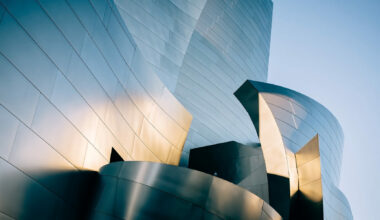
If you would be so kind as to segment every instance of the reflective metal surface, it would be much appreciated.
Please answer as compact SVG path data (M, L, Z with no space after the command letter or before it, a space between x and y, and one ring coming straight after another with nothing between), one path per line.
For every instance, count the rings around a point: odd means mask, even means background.
M116 8L113 1L65 1L2 1L0 7L3 11L0 27L0 56L2 72L1 77L1 106L9 117L14 117L45 141L76 168L97 169L109 161L111 149L113 146L125 160L148 160L174 164L178 164L180 155L191 121L191 116L160 81L154 70L147 65ZM145 150L135 149L139 147Z
M249 117L232 94L247 78L266 82L267 75L273 4L271 0L195 0L115 0L115 7L118 11L122 20L126 25L137 47L146 61L145 65L153 69L165 85L194 117L181 159L181 165L186 166L188 161L189 150L195 147L204 146L234 140L245 144L257 142L254 128L249 122Z
M249 122L249 117L232 94L247 78L266 82L267 75L273 4L271 0L195 0L115 0L115 5L122 19L125 23L142 55L146 60L146 65L155 70L160 78L167 87L191 113L194 117L181 159L181 165L186 166L190 149L197 147L234 140L245 144L257 142L254 128Z
M230 0L226 1L214 0L208 0L198 8L202 10L188 44L186 52L179 70L176 87L173 93L193 116L193 120L181 159L181 165L186 166L190 149L229 141L233 140L243 144L257 143L258 141L255 129L249 120L248 114L235 98L233 94L245 80L250 79L261 81L267 81L267 75L273 4L271 0ZM188 4L194 4L199 1L187 0Z
M103 167L100 172L101 178L100 192L95 202L92 219L98 219L100 215L105 215L118 219L236 219L281 219L281 217L266 203L260 198L246 190L226 181L201 172L181 167L149 162L116 162Z
M65 186L54 186L55 180L51 182L44 180L63 172L76 173L80 170L97 170L109 162L112 148L125 160L139 160L154 161L171 164L178 164L183 146L191 123L192 117L163 83L157 75L157 71L148 65L113 1L105 0L44 0L34 1L24 0L16 1L0 0L0 160L2 165L0 169L0 214L15 219L30 217L27 211L34 209L33 196L41 195L41 208L45 203L47 209L56 214L63 207L67 207L66 213L70 213L71 205L67 203L63 193L51 188ZM45 216L35 215L39 219L52 219L50 213ZM25 191L30 185L32 194ZM46 175L48 178L38 178Z
M247 78L263 81L267 80L267 69L273 4L271 0L182 0L35 0L0 0L0 219L83 219L88 213L98 181L96 170L110 162L112 148L124 160L150 161L176 165L186 165L190 148L234 140L247 144L258 142L255 127L261 140L268 182L268 195L256 188L256 174L242 177L253 170L225 176L259 195L285 216L300 188L304 200L320 201L321 195L312 191L317 187L308 183L310 179L315 179L318 190L321 182L316 178L314 168L320 166L323 192L323 214L326 219L352 219L349 204L338 188L343 138L341 129L335 118L323 107L309 98L285 88L254 82L240 88L244 93L240 98L247 112L232 94ZM157 217L207 219L229 218L278 219L278 213L259 198L233 184L199 172L160 164L142 163L126 163L115 177L111 175L111 164L102 170L101 188L93 219L122 218L144 218L154 213ZM319 142L320 164L316 160L309 166L299 161L309 161L304 151L295 155L317 133ZM164 204L177 204L175 209Z
M268 182L266 169L262 151L259 144L245 145L233 141L224 143L203 147L195 148L190 151L189 164L189 168L201 171L218 177L233 183L246 189L253 193L269 204Z
M323 202L322 187L321 168L319 146L319 139L317 134L315 137L311 139L308 143L295 154L296 158L299 187L296 195L293 195L292 202L294 202L291 212L292 219L323 219Z
M351 211L348 203L341 192L336 187L339 181L340 169L343 144L343 135L339 123L331 113L321 105L310 98L292 90L270 84L253 81L247 81L234 94L247 110L257 130L263 151L268 177L270 203L283 217L289 215L286 211L286 207L290 207L290 202L286 202L285 206L279 207L271 201L271 175L277 178L284 178L283 193L286 187L286 181L289 186L289 195L294 197L298 189L305 198L319 204L323 193L323 219L352 219ZM310 155L319 155L317 148L320 153L320 159L316 159L304 164L308 157L310 152L315 152ZM312 178L314 185L307 185ZM316 140L319 146L313 148L308 146L315 146ZM278 201L285 201L286 195ZM322 183L322 192L318 191ZM317 204L315 210L321 209ZM318 178L320 172L322 180ZM312 139L317 135L317 139Z

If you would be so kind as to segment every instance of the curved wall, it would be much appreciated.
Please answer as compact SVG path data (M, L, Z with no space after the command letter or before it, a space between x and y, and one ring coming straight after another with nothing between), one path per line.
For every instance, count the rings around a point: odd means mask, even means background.
M189 168L201 171L218 177L233 183L251 192L259 197L269 204L268 179L262 150L259 144L243 145L236 142L233 141L224 143L192 149L190 152L189 163Z
M352 219L352 216L349 204L337 187L339 183L343 145L343 134L339 123L335 117L323 106L314 100L304 95L292 90L282 87L266 83L251 81L247 81L235 94L250 113L253 121L259 124L260 129L257 129L260 134L260 138L265 158L265 148L271 146L267 143L272 143L274 138L274 134L280 133L281 139L281 143L283 154L284 162L281 167L277 167L279 159L271 161L266 161L266 166L270 169L268 172L287 177L292 178L292 167L287 168L289 161L289 153L296 153L316 135L318 134L320 156L323 198L323 213L325 219ZM263 107L268 110L265 115L257 116L252 115L254 112L252 102L258 102L257 110L259 114L264 114ZM274 127L266 131L260 130L268 128L264 126L272 117L274 120ZM270 132L268 137L263 136L264 132ZM260 117L257 122L257 117Z
M99 194L91 211L93 215L91 219L102 219L106 218L119 219L239 219L262 220L282 220L281 216L271 207L264 201L257 196L246 190L236 185L224 180L202 172L186 168L156 163L146 162L120 162L107 165L102 168L100 172L101 180L100 178Z
M233 95L234 91L247 79L252 79L260 81L266 81L268 63L272 13L272 2L268 0L259 0L255 1L247 0L230 1L208 0L203 9L193 33L181 66L174 94L193 115L193 120L185 146L181 161L183 165L187 165L188 152L192 148L225 142L233 140L245 144L257 142L256 132L249 119L248 115Z
M51 177L58 173L67 172L72 174L84 172L79 170L96 170L109 162L112 147L126 160L143 160L174 164L178 164L183 145L192 119L191 115L176 99L160 80L155 71L146 62L135 43L112 1L72 0L10 1L2 0L0 4L0 171L0 214L12 218L25 217L26 207L30 207L35 218L52 218L73 206L66 194L68 188L55 183ZM34 199L47 210L34 209L30 202ZM72 183L71 175L66 175L65 182ZM32 195L40 195L37 199Z
M186 142L181 161L182 166L187 164L189 151L191 148L209 145L234 140L244 144L257 142L255 131L246 112L232 94L246 79L252 79L260 81L266 81L268 64L272 14L272 0L233 0L229 1L213 0L158 0L116 0L115 3L120 14L130 31L132 36L147 62L157 73L160 78L169 89L193 115L193 122Z
M207 0L162 0L158 1L152 0L116 0L115 3L120 14L131 33L137 45L148 62L156 72L166 86L173 92L175 89L180 68L195 27L204 6Z

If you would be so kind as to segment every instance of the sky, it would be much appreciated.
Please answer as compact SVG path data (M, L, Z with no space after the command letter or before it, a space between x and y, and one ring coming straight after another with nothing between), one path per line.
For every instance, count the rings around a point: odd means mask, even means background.
M313 98L329 109L337 118L342 126L345 137L345 144L341 174L341 180L339 188L344 192L350 203L355 220L380 220L380 214L380 0L274 0L274 5L268 82L286 87L300 92Z

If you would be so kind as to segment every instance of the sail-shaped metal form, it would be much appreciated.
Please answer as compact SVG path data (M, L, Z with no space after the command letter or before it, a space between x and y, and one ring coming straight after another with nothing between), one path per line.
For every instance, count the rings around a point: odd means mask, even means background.
M281 192L288 190L289 194L281 194L281 198L276 194L272 199L279 203L270 203L280 214L290 216L291 201L286 201L286 198L293 198L299 190L302 195L318 205L323 193L323 215L325 219L353 219L349 204L344 196L337 187L339 182L343 145L343 135L342 130L336 118L324 107L314 100L293 90L271 84L253 81L246 81L234 94L247 110L258 133L267 169L269 186L269 200L271 200L271 181L275 185L275 189L282 188ZM321 179L322 178L322 192L319 192ZM320 172L321 177L317 177Z

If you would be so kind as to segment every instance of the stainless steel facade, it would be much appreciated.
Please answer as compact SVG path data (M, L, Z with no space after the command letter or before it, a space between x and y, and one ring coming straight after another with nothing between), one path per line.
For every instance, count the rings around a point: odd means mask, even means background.
M250 79L261 81L266 81L268 64L272 14L272 0L250 0L230 1L211 0L207 1L199 18L183 61L174 94L193 115L193 121L185 145L180 164L187 164L188 153L190 149L233 140L243 144L250 144L258 141L254 128L249 121L249 117L246 112L237 101L233 94L245 80Z
M187 164L189 150L196 147L209 145L233 140L245 144L257 142L256 134L247 114L232 94L247 79L266 81L268 65L272 12L272 0L233 0L229 1L217 0L165 0L161 1L145 0L116 0L115 3L132 36L145 58L168 88L193 116L193 119L181 158L181 165L186 166Z
M67 184L73 182L72 178L88 170L96 170L109 162L112 147L126 160L137 160L154 161L172 164L178 164L182 150L192 118L191 114L183 107L161 81L154 70L147 63L115 6L113 1L62 0L50 1L5 1L0 1L0 214L13 219L26 218L51 219L65 212L73 206ZM64 181L57 181L53 176L61 176L62 172L74 175L65 175ZM33 200L38 203L38 207L33 206ZM56 182L68 183L62 185Z
M269 204L268 179L262 150L259 144L244 145L233 141L224 143L203 147L195 148L190 151L189 164L189 168L201 171L218 177L233 183L248 190L258 196Z
M92 215L91 219L206 219L241 219L264 220L282 220L281 216L259 197L236 185L216 177L191 169L175 166L149 162L120 162L108 164L101 169L100 174L101 178L99 187L100 191L94 203L94 207L91 211Z
M276 135L280 147L287 149L277 164L266 157L267 139L257 135L260 131L254 118L239 102L233 94L247 79L266 81L267 75L273 3L268 0L0 0L0 219L82 219L91 216L95 219L148 218L151 211L160 216L178 218L185 213L207 219L230 218L281 219L277 212L265 202L271 199L270 174L279 174L289 178L288 184L293 187L297 179L291 173L302 172L297 169L296 153L318 132L323 195L323 214L326 219L352 219L349 204L338 188L343 144L341 128L334 117L322 106L311 99L291 90L259 82L254 83L269 114L268 121L274 130L268 130ZM260 141L263 147L254 151L253 157L261 158L259 162L246 167L254 174L235 185L212 176L184 168L166 165L187 165L190 149L234 140L247 146ZM184 211L156 209L148 204L160 205L161 199ZM117 159L155 162L159 163L135 162L108 164L111 160L111 152L116 153ZM115 190L125 193L125 197L113 203L106 193ZM122 167L126 172L107 173L111 167ZM287 191L278 191L288 198L293 191L288 187ZM265 161L265 169L252 171ZM199 191L199 197L186 193ZM259 175L262 181L252 181ZM104 169L98 174L99 168L105 165ZM241 187L257 194L252 194Z
M323 210L324 219L352 219L352 216L349 204L344 196L337 187L339 183L342 151L343 149L343 135L342 130L336 118L324 107L312 99L295 91L282 87L266 83L251 81L246 81L235 94L236 96L248 111L258 133L264 156L268 174L284 177L288 179L290 186L290 196L294 195L299 188L301 191L305 179L311 178L314 182L320 179L316 174L321 173L322 180ZM319 153L314 158L317 160L310 160L308 165L318 169L309 169L303 164L306 159L298 159L296 154L301 154L303 147L318 134L318 143ZM319 195L318 186L309 186L310 189L316 191L313 195ZM308 151L307 156L313 155ZM303 169L306 168L305 173Z

